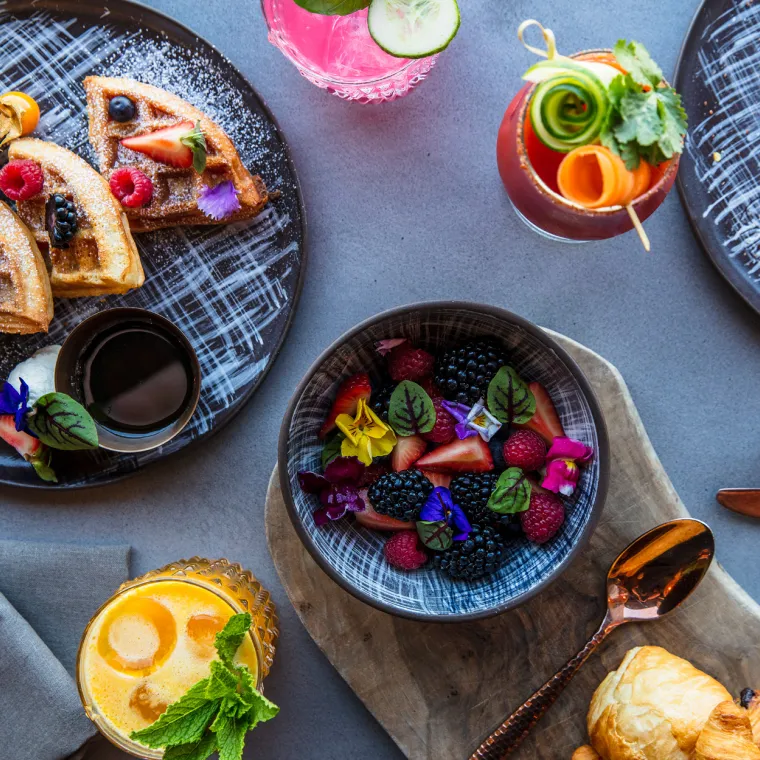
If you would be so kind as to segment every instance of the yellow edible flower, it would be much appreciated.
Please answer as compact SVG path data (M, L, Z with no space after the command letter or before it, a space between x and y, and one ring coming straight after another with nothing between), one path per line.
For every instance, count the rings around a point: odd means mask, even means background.
M364 399L359 399L356 415L353 419L349 414L339 415L336 420L336 425L346 436L341 445L341 455L347 457L356 457L363 463L368 466L372 464L373 457L379 457L389 455L396 443L396 436L393 430L378 417L370 408Z

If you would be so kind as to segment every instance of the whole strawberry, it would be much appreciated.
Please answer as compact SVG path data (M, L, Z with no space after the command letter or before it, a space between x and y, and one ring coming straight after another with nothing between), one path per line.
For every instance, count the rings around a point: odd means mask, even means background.
M546 444L541 436L531 430L525 429L512 433L504 444L503 453L506 464L510 467L517 467L526 471L537 471L545 465L547 449Z
M434 357L424 350L415 348L409 343L403 343L392 350L388 357L388 369L391 377L396 383L406 380L417 382L432 373L435 361Z
M416 530L405 530L395 533L386 543L384 549L384 556L389 564L401 570L409 571L418 569L426 563L428 558Z
M432 430L422 435L424 439L430 442L443 444L452 441L455 436L457 422L443 406L444 401L440 396L433 399L436 415L436 421Z
M537 544L545 543L555 536L565 521L565 511L563 502L557 495L549 492L538 493L534 491L531 495L529 509L520 513L520 520L526 538Z

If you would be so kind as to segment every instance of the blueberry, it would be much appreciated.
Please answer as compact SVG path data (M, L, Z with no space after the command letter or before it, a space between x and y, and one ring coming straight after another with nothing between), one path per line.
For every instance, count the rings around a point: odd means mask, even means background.
M122 123L131 121L135 117L136 111L135 105L127 96L116 96L110 100L109 107L109 115L114 121Z

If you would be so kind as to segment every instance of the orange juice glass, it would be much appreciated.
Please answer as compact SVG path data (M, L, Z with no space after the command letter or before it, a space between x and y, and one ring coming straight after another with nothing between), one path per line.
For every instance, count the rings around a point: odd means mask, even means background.
M167 705L179 699L190 687L209 674L210 662L217 657L214 645L215 635L234 614L249 612L253 619L249 635L238 650L236 661L250 668L260 692L272 664L278 632L276 611L269 594L251 573L225 560L194 558L171 564L123 584L95 614L85 630L79 649L76 668L78 688L86 713L104 736L120 749L145 760L163 757L163 750L150 749L128 738L131 732L143 728L157 720Z

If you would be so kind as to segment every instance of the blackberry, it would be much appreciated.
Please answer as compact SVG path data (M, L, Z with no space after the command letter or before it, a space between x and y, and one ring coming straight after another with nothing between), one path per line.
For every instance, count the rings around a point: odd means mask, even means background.
M486 397L488 385L500 368L509 362L504 348L491 339L482 338L471 341L460 347L448 350L441 354L435 366L434 382L446 399L471 406Z
M68 248L68 244L72 239L78 228L76 210L74 203L61 194L52 194L46 202L46 225L52 247L63 249Z
M434 567L443 571L453 578L473 581L495 572L502 564L506 556L506 552L504 540L493 526L474 524L468 538L464 541L454 541L450 548L442 552L435 552L432 561Z
M382 475L370 487L368 493L369 500L376 512L406 521L413 521L418 519L421 508L433 489L432 483L418 470L414 469Z
M384 422L388 422L388 417L390 401L392 395L398 384L390 382L382 385L375 391L373 391L371 398L371 405L373 410Z
M454 502L462 508L471 523L476 523L496 527L506 536L517 535L522 532L519 515L500 514L488 508L487 503L499 477L499 473L495 472L465 474L454 478L451 483L450 490Z

